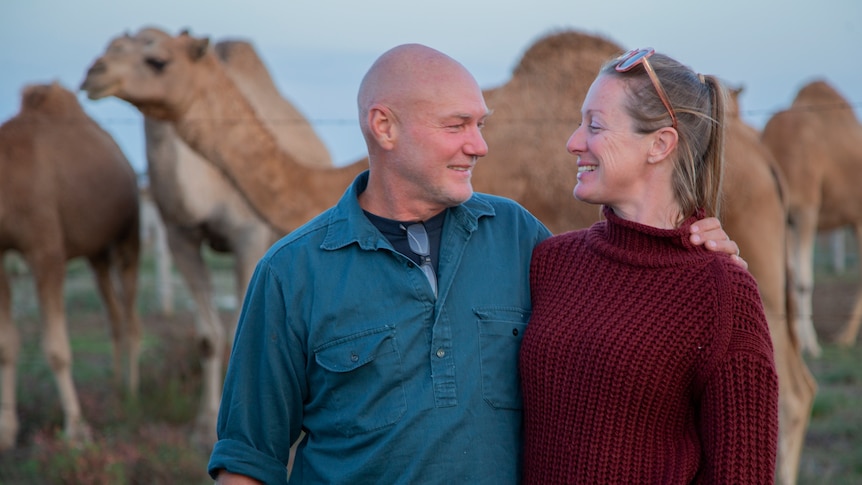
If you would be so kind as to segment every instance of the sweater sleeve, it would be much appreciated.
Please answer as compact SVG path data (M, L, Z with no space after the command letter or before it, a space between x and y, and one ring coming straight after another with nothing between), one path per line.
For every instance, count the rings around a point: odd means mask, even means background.
M774 484L778 438L778 382L768 325L756 285L750 275L746 273L731 276L734 294L733 303L733 326L726 354L712 371L706 383L700 405L700 432L706 465L702 471L702 483L723 483Z

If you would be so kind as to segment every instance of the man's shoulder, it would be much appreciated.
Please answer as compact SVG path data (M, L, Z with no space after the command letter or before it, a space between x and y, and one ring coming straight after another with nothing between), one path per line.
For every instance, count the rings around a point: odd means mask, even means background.
M281 253L302 250L303 248L314 247L316 248L320 246L327 233L328 228L332 222L332 217L333 209L330 208L283 236L270 247L266 255L267 258L271 258Z

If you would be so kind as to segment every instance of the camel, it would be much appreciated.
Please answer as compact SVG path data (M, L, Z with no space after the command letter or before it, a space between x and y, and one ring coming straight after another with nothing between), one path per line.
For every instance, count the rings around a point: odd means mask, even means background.
M483 131L491 151L477 166L474 176L475 189L514 198L522 203L556 232L583 227L598 219L598 207L578 206L570 194L575 180L572 157L564 151L565 141L579 119L580 104L602 61L623 51L620 47L604 39L574 32L562 32L542 38L527 51L507 85L485 91L489 106L496 111ZM244 119L251 108L236 103L236 88L226 84L228 80L212 71L216 61L205 51L206 40L181 34L173 39L173 52L185 54L184 62L170 73L145 73L146 89L102 78L106 70L97 59L82 86L94 100L111 94L136 106L143 113L170 121L180 136L222 170L263 217L287 231L333 204L354 176L368 164L363 160L337 171L301 168L288 154L280 151L258 123L251 121L240 126L229 126L200 120L219 119ZM794 482L813 393L811 377L795 348L795 340L786 319L788 300L785 286L789 277L784 271L784 211L772 173L764 167L734 181L732 199L743 200L736 192L767 198L766 208L736 205L737 223L730 215L724 228L737 240L764 292L770 291L768 315L776 346L781 386L782 439L780 473L785 484ZM248 159L261 161L249 166ZM173 75L184 80L172 82ZM760 219L774 221L771 226ZM733 203L727 212L733 214Z
M223 69L207 38L195 38L185 31L175 37L154 35L154 29L142 29L134 38L126 35L113 40L104 55L98 58L89 69L81 87L92 100L113 96L125 100L137 108L146 117L161 121L168 121L175 132L186 144L227 175L231 183L236 183L226 166L244 161L233 167L253 177L257 193L240 191L253 208L280 233L286 234L333 204L357 175L367 167L367 159L342 167L319 168L300 163L294 153L282 149L237 85ZM136 41L140 43L139 55L121 55L111 45ZM299 197L280 195L281 190L304 195ZM273 202L286 200L290 202L284 206Z
M91 430L83 415L71 373L72 357L68 334L63 292L66 262L82 256L89 261L110 321L115 385L121 386L125 357L128 368L126 382L130 395L136 395L139 383L138 360L140 352L141 330L135 306L139 253L139 203L136 176L132 167L112 137L86 115L74 94L56 83L24 86L20 112L0 127L0 262L7 251L20 252L33 274L44 325L42 348L55 378L63 411L65 436L75 443L91 439ZM0 450L14 447L19 426L16 410L16 368L20 345L18 330L12 320L10 287L4 266L0 264L0 398Z
M780 430L777 471L778 483L795 484L804 441L817 388L815 380L801 355L799 341L794 323L798 303L793 292L795 274L792 269L786 221L788 210L788 188L779 166L769 150L760 140L760 133L741 119L738 104L739 89L734 91L732 107L727 128L726 161L723 196L722 222L730 236L736 241L749 264L749 270L756 278L769 325L772 338L780 389L779 402L779 426Z
M812 318L813 309L812 302L814 281L813 266L815 238L818 231L832 230L849 225L853 226L860 253L862 253L862 198L858 189L862 184L862 126L847 101L831 86L822 79L809 83L800 89L790 108L773 115L763 129L762 140L770 149L783 170L789 186L789 220L793 263L797 278L796 291L800 309L796 323L803 350L817 357L821 352ZM839 345L851 346L855 343L862 320L862 288L859 289L851 315L836 340Z
M256 214L223 174L179 138L170 123L145 116L144 125L148 166L149 191L161 217L172 259L188 289L194 303L196 336L200 343L203 378L200 407L192 435L193 442L200 448L211 446L215 439L215 423L221 391L223 363L231 346L237 319L233 317L224 323L215 304L210 274L202 255L204 245L217 252L228 252L234 254L235 300L241 302L257 261L284 232L273 228ZM292 153L304 165L322 167L333 165L328 151L301 113L279 93L265 66L250 42L239 40L224 40L211 48L219 61L218 67L231 79L278 142L281 149ZM134 36L121 36L110 43L104 65L114 70L153 67L151 54L163 54L161 44L172 37L158 28L143 28ZM162 258L157 262L164 267L168 263Z

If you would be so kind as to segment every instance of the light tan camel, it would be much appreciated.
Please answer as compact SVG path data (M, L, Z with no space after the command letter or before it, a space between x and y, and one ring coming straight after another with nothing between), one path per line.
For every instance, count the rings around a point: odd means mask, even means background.
M813 260L816 232L831 230L850 225L854 227L859 252L862 253L862 126L847 101L827 82L819 80L808 84L799 91L790 108L775 114L764 127L761 139L771 150L781 167L789 185L790 216L789 221L794 268L797 275L796 291L800 306L797 327L803 349L813 356L819 356L821 352L814 325L812 300L814 283ZM855 343L862 318L862 288L859 289L850 318L836 340L839 344L850 346Z
M92 100L113 96L128 101L149 118L170 122L177 135L193 149L226 174L235 175L234 169L252 177L251 184L260 191L242 193L256 210L280 233L287 233L333 204L359 172L367 168L367 160L361 160L345 167L323 169L310 167L298 161L297 156L281 148L276 139L257 116L253 107L221 65L205 38L196 38L184 32L175 37L155 38L149 35L153 29L145 29L137 35L143 38L142 56L120 57L111 46L132 37L125 36L113 40L106 53L91 66L81 87ZM241 189L249 185L237 184Z
M491 154L477 166L474 182L477 189L519 199L555 232L586 226L598 217L598 209L593 206L579 207L570 196L575 178L572 159L565 151L565 141L578 121L580 104L602 61L623 49L605 40L577 33L566 32L545 37L530 48L506 85L486 92L490 107L496 110L484 131ZM170 75L147 74L147 89L133 89L131 83L118 83L103 78L105 69L97 59L83 87L95 98L114 95L138 107L143 113L171 120L181 137L229 175L254 207L276 226L288 230L332 204L343 191L355 173L367 165L364 161L340 171L305 170L276 147L259 125L250 122L237 127L199 121L213 119L244 119L250 109L235 103L237 89L225 84L228 80L213 72L214 60L205 52L205 40L181 34L173 39L174 53L185 53L185 62ZM734 182L732 199L743 200L737 193L767 198L763 212L736 208L743 223L729 220L724 227L739 244L763 290L768 292L770 324L776 344L781 390L782 434L781 475L785 484L794 482L802 443L813 393L810 377L795 347L795 341L785 318L787 309L783 222L783 207L770 170L752 170L747 179ZM174 74L185 81L169 82ZM170 86L188 86L190 90L178 90ZM246 160L260 160L259 164L249 165Z
M787 214L787 186L778 166L768 149L760 140L760 134L740 118L737 89L727 129L726 162L723 196L722 222L730 236L736 241L749 264L749 270L756 278L770 327L780 388L779 405L780 433L777 474L778 482L784 484L795 484L817 385L802 357L794 324L797 305L793 291L794 274L791 269L786 220Z
M199 411L192 435L193 442L202 448L210 447L215 439L215 423L221 391L223 361L231 344L237 319L233 317L224 323L215 302L211 276L202 254L205 245L216 252L228 252L234 254L235 296L237 302L241 301L257 261L283 232L275 230L255 213L223 174L179 138L169 123L146 117L145 121L149 190L161 217L172 258L194 302L196 337L200 342L203 381ZM251 43L237 39L218 42L212 49L221 62L217 65L235 84L254 110L254 114L276 138L281 149L290 152L303 164L320 167L331 166L331 159L325 146L300 112L281 96L267 70ZM159 64L168 71L176 66L168 62L172 53L162 45L173 37L159 29L145 28L133 36L121 36L110 43L102 64L111 72L144 69L158 70Z
M20 253L30 268L34 278L44 325L42 347L56 380L64 415L66 436L75 442L90 439L90 429L83 416L71 373L72 357L68 334L63 291L66 261L85 256L92 267L101 296L107 308L113 343L113 372L118 387L123 379L124 358L128 359L128 391L135 396L139 382L138 366L141 332L135 307L139 251L139 204L136 177L133 169L114 140L85 114L73 93L56 84L34 85L24 87L20 112L0 127L0 263L6 250ZM19 425L16 413L16 367L20 346L18 331L12 319L10 285L0 264L0 406L0 450L14 446ZM119 289L111 279L115 276L121 284Z

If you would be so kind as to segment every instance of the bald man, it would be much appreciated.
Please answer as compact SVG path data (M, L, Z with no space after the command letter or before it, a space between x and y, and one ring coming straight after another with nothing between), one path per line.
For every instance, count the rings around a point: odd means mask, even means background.
M528 274L532 249L551 232L515 201L473 192L470 177L477 160L489 150L480 132L490 111L472 74L452 58L423 45L409 44L393 48L375 61L360 85L358 100L360 123L369 154L369 170L358 176L336 205L277 242L260 261L245 298L225 382L216 443L207 468L219 484L289 483L446 483L497 484L517 483L520 475L521 406L516 356L531 310ZM701 221L702 240L727 238L715 219ZM303 432L291 472L286 469L291 446ZM717 245L721 251L736 254L736 245L729 241Z

